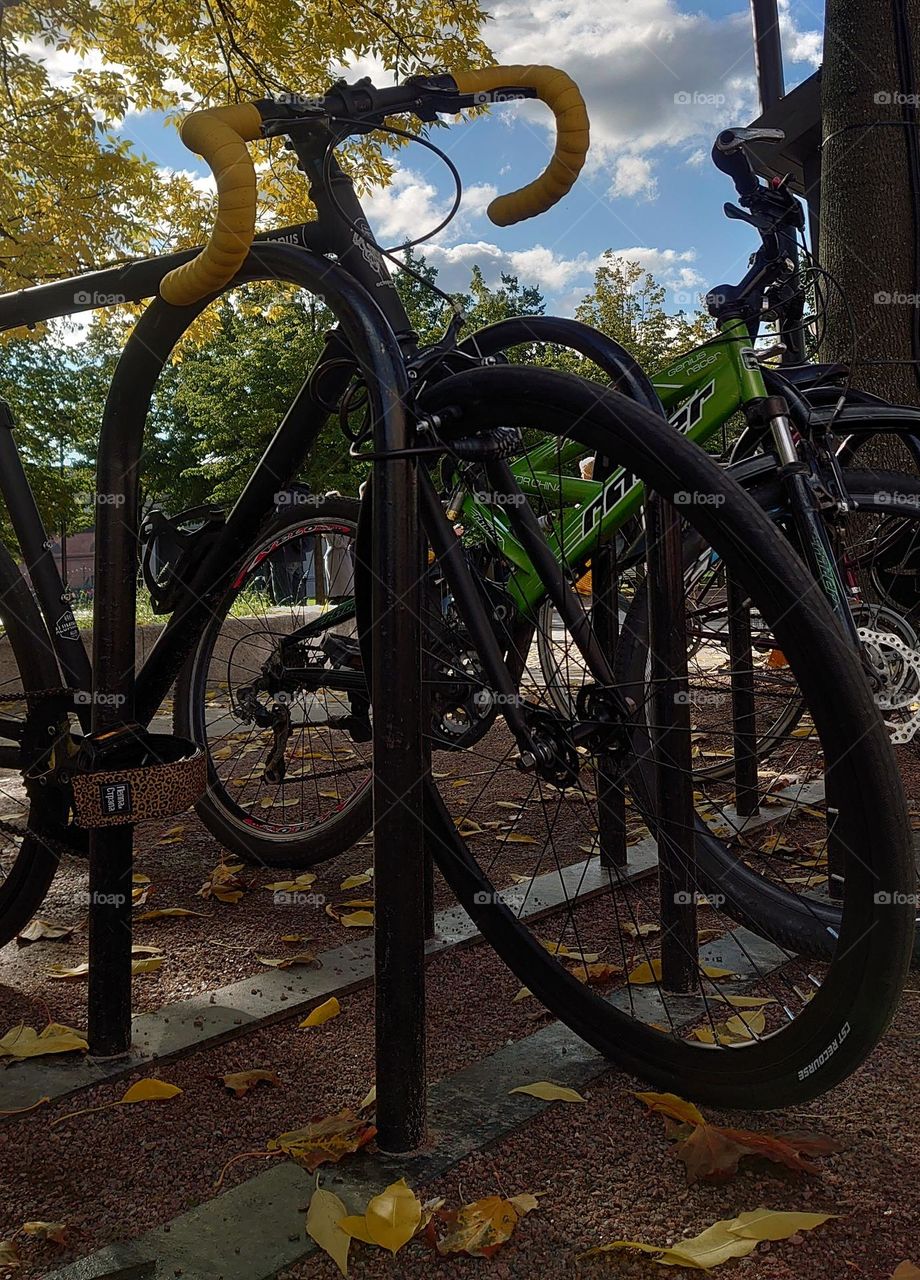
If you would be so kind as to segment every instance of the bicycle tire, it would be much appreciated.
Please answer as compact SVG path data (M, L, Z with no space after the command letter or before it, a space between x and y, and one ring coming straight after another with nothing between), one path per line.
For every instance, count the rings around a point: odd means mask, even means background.
M841 911L830 902L813 901L806 911L799 896L774 883L768 883L730 856L720 842L712 840L703 823L699 823L697 847L701 877L711 889L727 896L729 909L741 923L755 930L764 929L783 937L788 945L819 960L828 958L832 950L831 939L840 926ZM890 471L846 471L844 477L853 513L870 513L916 520L920 531L920 477ZM618 655L620 677L632 689L642 681L648 630L644 587L637 599ZM783 501L779 482L775 479L758 481L749 488L750 496L766 511L781 512ZM634 787L640 790L645 810L652 811L648 770L644 781L639 773L633 774ZM915 923L912 964L920 968L920 917Z
M863 796L866 806L846 804L848 847L859 846L864 860L852 859L838 946L824 981L789 1025L725 1052L675 1037L628 1015L578 982L512 910L447 808L441 788L429 781L426 801L434 855L444 876L482 933L529 990L596 1049L654 1085L714 1104L763 1108L783 1106L815 1096L847 1076L874 1047L893 1014L908 966L914 914L900 899L914 887L904 797L893 776L892 753L853 652L847 647L816 585L764 515L738 485L701 452L646 411L610 391L555 372L506 368L469 371L440 382L424 399L425 411L438 412L460 434L534 424L615 458L668 499L680 489L703 494L703 503L691 513L698 527L743 580L782 643L789 662L809 696L809 707L844 797Z
M11 648L23 692L60 686L60 673L43 621L28 585L6 547L0 543L0 614ZM37 832L23 839L14 860L0 883L0 947L14 938L36 913L49 890L59 863L59 855L41 837L39 831L40 815L29 812L22 816ZM41 703L36 703L35 714L40 714Z

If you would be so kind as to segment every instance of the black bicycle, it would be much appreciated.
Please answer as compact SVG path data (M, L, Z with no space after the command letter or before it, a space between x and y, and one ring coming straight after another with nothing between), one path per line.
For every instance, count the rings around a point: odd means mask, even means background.
M429 844L447 885L530 992L602 1052L662 1087L725 1104L773 1106L812 1096L844 1077L873 1047L895 1009L914 934L908 823L890 746L858 662L817 586L766 517L728 475L666 423L652 387L625 353L601 336L550 320L543 331L615 370L633 398L566 374L513 366L459 345L452 330L431 349L418 351L384 262L348 180L334 162L335 145L402 112L427 120L507 97L541 97L555 108L559 130L558 152L545 176L492 208L500 223L532 215L559 199L575 179L587 146L587 121L577 88L553 69L514 67L413 80L398 88L338 85L321 99L223 108L193 117L184 134L215 166L221 205L212 248L83 277L78 288L144 298L160 283L164 296L145 311L118 364L102 425L97 491L125 493L122 510L99 508L97 539L122 605L113 627L133 627L138 548L116 532L137 527L137 498L122 477L137 477L145 420L159 372L186 328L223 289L267 278L321 293L340 323L231 512L175 531L180 553L161 582L170 619L136 679L135 725L95 701L108 686L117 636L95 635L95 685L9 430L0 433L0 480L35 595L7 551L0 555L0 607L20 689L6 693L3 764L21 776L29 809L27 835L4 854L0 915L7 933L34 912L51 883L61 848L81 852L82 840L70 821L73 774L91 724L116 736L142 735L216 617L235 622L225 637L250 673L213 710L251 740L260 785L305 790L318 752L288 750L318 729L356 756L367 737L367 690L355 663L385 679L408 659L394 647L367 661L362 647L393 620L375 616L367 541L412 555L388 511L365 494L352 559L359 611L354 635L324 628L319 681L316 635L289 628L288 612L310 598L305 580L333 582L326 552L346 550L352 530L347 514L325 511L312 526L292 502L296 473L327 417L366 397L369 432L352 433L357 457L382 456L416 470L420 518L436 573L425 600L425 686L432 699L431 773L423 792ZM828 787L838 799L829 823L842 868L842 912L833 955L818 965L802 959L783 937L741 928L717 896L701 897L680 838L659 830L660 850L623 862L624 787L645 720L611 667L616 609L589 610L554 550L554 532L509 465L530 428L559 439L560 472L568 443L637 478L655 495L650 517L666 529L666 504L678 498L686 524L717 553L781 648L813 726ZM490 509L507 521L563 623L560 641L590 674L571 709L555 705L533 650L505 627L510 565L478 573L438 494L431 469L443 462L479 467ZM311 184L319 221L253 245L255 177L242 138L288 137ZM653 745L663 786L691 805L688 728L673 717ZM0 299L0 322L9 325L77 309L74 281ZM247 611L247 589L270 594L273 639L260 655L258 615ZM596 592L606 551L599 534L590 547ZM258 836L252 804L241 798L239 824ZM827 814L818 815L815 839L828 839ZM324 709L314 705L318 689L334 696ZM300 537L311 555L289 553Z

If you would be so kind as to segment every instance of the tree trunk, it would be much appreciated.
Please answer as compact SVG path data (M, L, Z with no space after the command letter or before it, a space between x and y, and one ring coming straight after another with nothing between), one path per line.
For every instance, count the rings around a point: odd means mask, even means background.
M920 404L919 368L909 363L916 355L911 342L917 304L915 212L911 200L909 149L920 147L917 125L900 123L912 114L897 62L894 7L898 0L827 0L822 90L823 136L821 210L821 264L838 280L846 299L830 287L823 359L852 363L854 385L899 403ZM920 0L906 0L905 7L914 47L907 55L913 95L920 81L920 60L917 55L920 26ZM876 364L872 361L902 361L897 364Z

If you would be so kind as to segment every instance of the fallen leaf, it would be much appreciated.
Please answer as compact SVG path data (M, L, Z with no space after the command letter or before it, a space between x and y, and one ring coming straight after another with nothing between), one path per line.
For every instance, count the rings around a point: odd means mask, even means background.
M364 1217L368 1234L375 1244L390 1251L394 1256L414 1235L422 1217L422 1207L414 1192L402 1178L387 1187L383 1192L371 1199L366 1208Z
M242 1097L252 1089L261 1083L280 1085L282 1081L274 1070L259 1069L226 1074L221 1079L227 1088L232 1089L237 1097Z
M164 962L164 956L153 956L146 958L134 959L131 963L131 975L137 975L157 972L162 966Z
M347 1276L347 1268L350 1237L339 1225L340 1221L348 1215L346 1207L339 1197L329 1191L318 1187L314 1192L308 1205L306 1217L306 1231L322 1251L326 1253L336 1264L343 1276Z
M178 907L151 910L134 917L134 923L145 922L162 918L198 917L207 918L206 913Z
M247 885L238 877L243 868L243 864L228 864L221 862L213 869L208 878L198 891L198 895L206 899L213 897L219 901L227 903L237 903L242 897Z
M375 905L374 898L354 899L345 901L340 905L352 908L358 908L373 909Z
M264 888L271 891L296 891L310 888L315 882L317 878L316 873L303 873L294 880L275 882L265 885Z
M334 1115L313 1121L303 1128L282 1134L267 1143L267 1151L280 1150L311 1172L324 1163L337 1163L343 1156L359 1149L376 1135L376 1127L347 1108Z
M512 833L506 835L500 843L535 844L540 843L535 837L522 833Z
M585 1103L587 1099L572 1089L549 1082L537 1082L513 1088L508 1092L525 1094L548 1101L558 1100L574 1103Z
M840 1215L829 1214L767 1210L759 1208L739 1215L729 1223L729 1229L736 1235L759 1242L784 1240L801 1231L809 1231Z
M374 1246L375 1242L369 1234L364 1215L348 1215L338 1221L339 1228L350 1238L357 1239L363 1243Z
M622 975L623 971L619 966L604 962L577 964L568 971L580 981L589 984L602 984L611 980L615 977Z
M21 1024L13 1028L0 1039L0 1058L7 1056L21 1059L53 1054L88 1050L88 1043L80 1033L61 1024L49 1023L39 1034L32 1028Z
M373 912L366 910L359 910L344 914L339 917L339 922L346 927L356 927L365 928L372 927L374 923L374 917Z
M16 937L17 944L22 947L38 941L64 941L69 940L76 929L76 925L64 925L36 916Z
M333 996L323 1003L315 1007L305 1019L298 1024L299 1028L311 1028L320 1026L340 1014L341 1010L340 1002Z
M260 955L256 957L259 962L271 967L281 969L286 969L296 966L311 966L316 964L316 958L314 954L305 952L279 958L272 958Z
M359 1105L359 1110L363 1110L376 1103L377 1093L375 1083L370 1088L362 1101Z
M581 961L588 963L593 963L599 961L599 953L595 952L586 952L578 950L570 950L565 944L546 941L542 944L549 953L565 958Z
M511 1236L520 1218L538 1205L535 1197L527 1195L506 1199L496 1195L465 1205L461 1209L440 1215L450 1226L447 1235L436 1244L441 1255L453 1253L465 1253L472 1256L491 1257Z
M138 885L149 885L151 882L151 878L144 874L135 871L132 875L132 883Z
M119 1101L119 1105L131 1104L141 1102L155 1100L167 1100L182 1093L182 1089L176 1085L154 1078L145 1078L138 1081L128 1089Z
M289 944L298 944L312 940L309 935L296 934L280 935L280 941Z
M48 1240L65 1247L69 1245L67 1224L59 1222L30 1221L22 1224L21 1230L27 1235L40 1239Z
M678 1096L671 1093L636 1092L634 1096L641 1101L653 1112L661 1114L680 1123L686 1123L697 1125L705 1123L705 1118L695 1105L682 1099Z
M370 870L365 872L352 875L345 878L340 885L340 890L345 891L363 886L371 882L374 872Z
M11 1269L21 1267L21 1256L14 1240L0 1240L0 1267Z
M89 971L89 966L88 962L84 962L76 966L69 968L66 966L58 964L53 965L47 976L51 980L80 981L88 977Z
M627 982L636 985L644 985L661 982L662 978L662 962L660 958L655 958L650 962L644 962L637 966L628 976ZM716 981L737 976L732 971L713 966L700 965L698 971L712 981Z
M620 924L621 931L633 938L642 938L654 935L661 932L661 925L650 923L635 924L630 921L625 921Z
M716 1023L714 1031L711 1027L696 1028L693 1033L694 1038L704 1043L737 1044L752 1040L765 1029L765 1016L760 1008L744 1011L731 1017L726 1022Z
M911 1262L906 1260L901 1262L892 1274L891 1280L920 1280L920 1269Z

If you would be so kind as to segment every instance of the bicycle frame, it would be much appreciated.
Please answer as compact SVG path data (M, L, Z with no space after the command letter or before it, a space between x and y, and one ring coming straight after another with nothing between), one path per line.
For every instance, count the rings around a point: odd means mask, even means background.
M549 439L510 464L522 493L532 497L552 495L564 509L558 531L547 533L547 541L559 560L581 570L597 543L598 530L605 540L611 537L642 508L644 489L622 468L617 468L604 483L562 473L565 466L571 468L585 452L577 442L560 447ZM718 339L675 359L650 379L673 426L701 446L715 436L729 417L747 403L766 396L762 372L755 359L749 332L743 320L728 320L723 326ZM513 533L508 515L500 510L484 509L473 492L466 491L457 516L465 528L474 528L496 543L502 555L515 569L506 585L519 610L531 614L543 598L545 587Z

